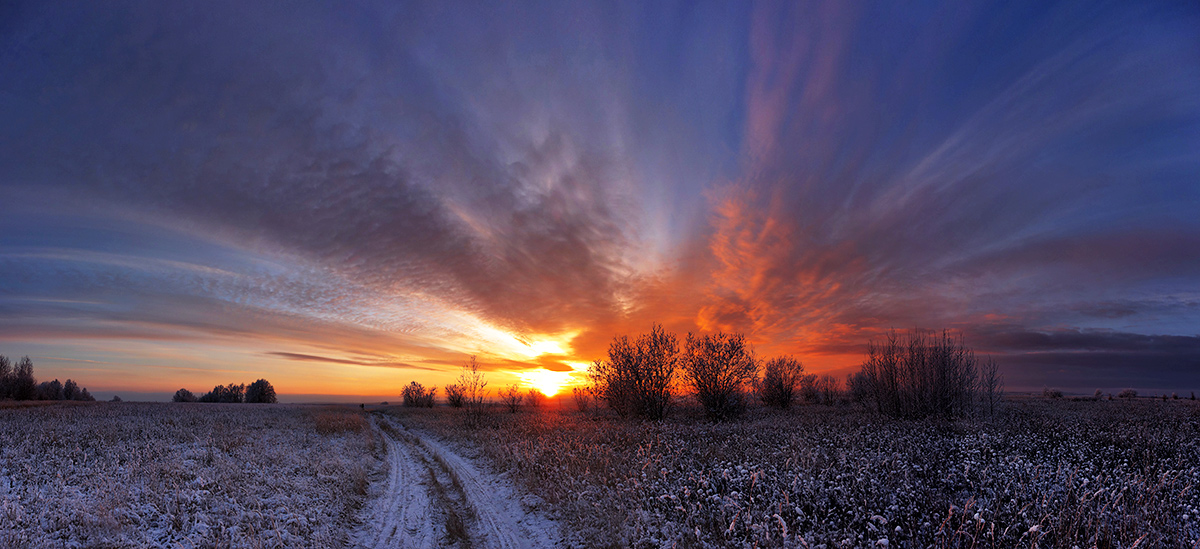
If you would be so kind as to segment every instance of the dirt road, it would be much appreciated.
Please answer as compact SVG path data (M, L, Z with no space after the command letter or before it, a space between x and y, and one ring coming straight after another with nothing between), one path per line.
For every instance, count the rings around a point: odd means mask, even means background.
M557 523L524 511L513 488L502 479L485 472L432 437L406 428L389 415L377 414L372 416L372 425L382 437L387 453L388 475L364 510L364 525L358 536L359 545L369 548L424 547L491 547L507 549L555 547L561 539Z

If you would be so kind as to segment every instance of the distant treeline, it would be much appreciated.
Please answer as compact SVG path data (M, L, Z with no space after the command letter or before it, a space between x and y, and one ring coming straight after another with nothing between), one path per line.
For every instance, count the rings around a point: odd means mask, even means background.
M57 379L38 384L33 373L33 363L28 356L24 357L14 365L7 356L0 355L0 400L10 400L95 401L94 397L90 394L86 388L80 388L76 382L70 379L63 383Z
M271 383L264 379L260 379L248 385L240 384L216 385L212 390L198 397L185 388L178 389L173 398L174 402L242 403L277 403L276 393Z

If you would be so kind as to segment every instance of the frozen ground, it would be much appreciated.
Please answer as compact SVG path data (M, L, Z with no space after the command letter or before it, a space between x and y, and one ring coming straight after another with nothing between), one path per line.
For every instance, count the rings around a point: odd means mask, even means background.
M390 415L379 414L372 418L372 424L382 436L387 451L388 475L369 506L368 517L357 539L361 546L373 548L449 546L476 547L491 547L507 549L553 547L560 541L558 525L537 513L526 511L510 484L498 477L485 472L443 443L424 433L408 429Z
M467 547L528 548L552 547L561 540L557 524L525 508L537 501L519 497L507 481L482 469L451 446L423 432L408 429L392 416L345 407L264 405L99 403L71 403L46 406L12 406L0 409L0 548L43 547Z
M0 547L337 547L346 544L367 491L366 478L377 463L372 454L372 435L353 411L304 406L193 404L85 403L0 409Z

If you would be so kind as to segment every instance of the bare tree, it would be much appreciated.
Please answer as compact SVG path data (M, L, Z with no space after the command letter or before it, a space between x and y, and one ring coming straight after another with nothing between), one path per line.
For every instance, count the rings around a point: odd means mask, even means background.
M973 409L979 379L976 359L960 338L952 338L948 332L942 332L940 337L914 330L903 341L893 330L882 343L869 342L868 356L861 369L868 391L868 397L879 412L892 416L913 418L930 416L959 417L969 414Z
M989 416L995 415L995 409L1001 398L1004 390L1004 383L1002 375L999 372L999 367L998 362L993 358L989 357L982 364L980 372L980 390L982 402ZM1097 401L1099 398L1099 391L1097 391Z
M665 331L661 325L654 324L649 333L640 335L632 341L628 336L615 337L609 348L607 361L596 360L589 369L588 374L593 386L593 394L623 417L630 416L651 419L661 419L666 415L670 402L673 377L679 358L678 340L674 334Z
M464 364L456 385L461 389L464 403L468 413L468 422L473 425L477 425L481 421L484 411L484 406L487 393L486 389L487 383L484 375L480 372L476 356L472 355Z
M725 420L744 413L746 405L746 393L757 371L758 363L743 334L729 333L717 333L702 336L688 335L681 363L685 378L709 417L715 420Z
M759 384L759 395L764 404L782 409L788 408L796 397L804 370L801 362L790 355L770 359L765 363L763 376Z
M12 398L12 391L13 373L11 361L7 356L0 355L0 400Z
M501 403L512 413L517 412L524 398L518 385L514 384L509 386L503 391L501 391L500 396Z

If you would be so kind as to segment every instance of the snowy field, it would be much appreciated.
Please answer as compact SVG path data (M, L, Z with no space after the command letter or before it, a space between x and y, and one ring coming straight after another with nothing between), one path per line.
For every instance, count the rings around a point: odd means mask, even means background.
M0 409L0 547L339 547L347 544L366 496L370 474L382 464L374 454L374 435L356 409L308 406L196 404L82 403L45 406L16 406Z
M1077 402L1031 399L1007 403L997 418L956 422L888 420L850 407L806 406L784 412L753 409L745 420L714 425L685 410L660 423L624 421L608 414L558 410L490 415L484 429L466 429L452 410L402 410L401 420L448 439L468 441L497 469L534 493L567 524L573 545L652 547L1100 547L1199 547L1200 539L1200 407L1193 401Z

